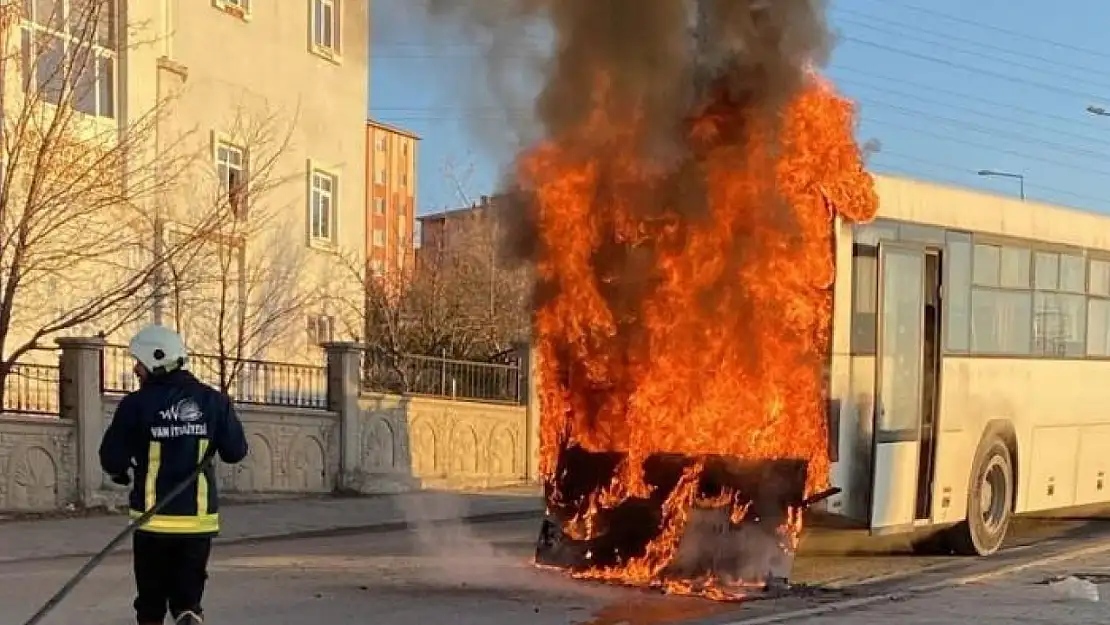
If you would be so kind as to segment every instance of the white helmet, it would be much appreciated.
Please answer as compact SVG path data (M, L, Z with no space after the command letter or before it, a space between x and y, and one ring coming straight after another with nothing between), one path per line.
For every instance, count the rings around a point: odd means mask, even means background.
M176 332L164 326L154 324L146 327L139 331L131 340L129 344L129 353L151 373L164 373L174 370L183 366L187 357L187 352L185 344L181 336Z

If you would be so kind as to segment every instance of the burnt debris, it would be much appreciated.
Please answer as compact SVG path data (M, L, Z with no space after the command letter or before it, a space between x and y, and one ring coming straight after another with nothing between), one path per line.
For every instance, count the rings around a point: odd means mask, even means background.
M685 470L696 463L705 463L696 487L695 501L713 501L716 507L693 504L673 557L654 582L712 580L723 585L785 585L793 559L793 546L780 535L780 529L788 524L790 509L803 507L808 462L794 459L748 460L717 455L697 456L656 453L643 462L645 480L653 490L647 498L629 498L614 507L599 509L591 520L591 536L578 539L564 531L569 520L585 514L591 504L590 495L601 491L611 482L624 455L612 452L596 453L574 446L562 450L553 482L547 484L548 511L541 528L536 551L536 563L577 572L623 566L630 560L644 555L648 547L663 531L665 502L676 489ZM735 506L748 506L741 519L730 518ZM729 505L719 506L722 496L732 493Z

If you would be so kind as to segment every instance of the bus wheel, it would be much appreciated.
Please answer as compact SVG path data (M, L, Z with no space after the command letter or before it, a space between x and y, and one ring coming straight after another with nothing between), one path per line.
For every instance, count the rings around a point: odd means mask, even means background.
M967 519L952 530L951 544L955 552L960 554L985 556L993 554L1001 547L1011 520L1014 489L1012 458L1008 448L999 436L990 436L981 443L973 467L967 504Z

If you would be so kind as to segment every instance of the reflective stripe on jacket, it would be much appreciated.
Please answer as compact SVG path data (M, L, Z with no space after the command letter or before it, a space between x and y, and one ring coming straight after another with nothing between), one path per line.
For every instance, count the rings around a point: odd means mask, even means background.
M198 380L189 371L179 370L152 378L138 390L127 395L122 399L102 440L100 455L102 468L110 475L124 474L132 466L134 471L130 502L131 516L135 518L147 511L194 471L212 444L221 462L238 463L248 454L246 438L231 401L226 395ZM213 535L219 532L219 497L214 463L210 463L205 471L142 527L140 531L171 534Z

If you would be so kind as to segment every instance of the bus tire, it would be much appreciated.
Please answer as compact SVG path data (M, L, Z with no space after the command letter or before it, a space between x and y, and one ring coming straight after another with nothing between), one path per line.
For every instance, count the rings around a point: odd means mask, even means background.
M966 520L954 528L950 537L950 544L955 552L962 555L988 556L999 550L1003 543L1012 517L1014 494L1014 474L1011 454L1004 440L997 435L990 435L980 444L973 466L969 488Z

